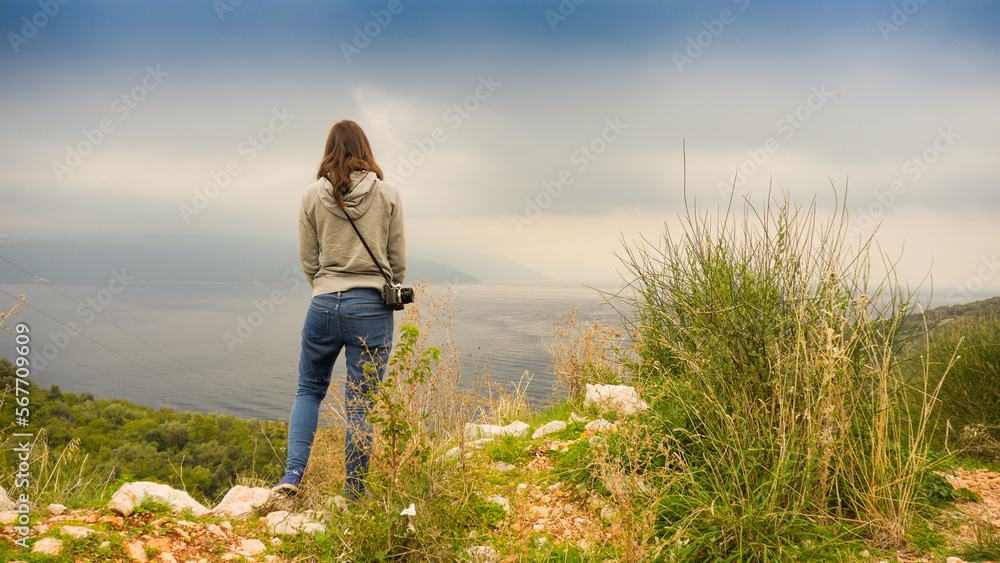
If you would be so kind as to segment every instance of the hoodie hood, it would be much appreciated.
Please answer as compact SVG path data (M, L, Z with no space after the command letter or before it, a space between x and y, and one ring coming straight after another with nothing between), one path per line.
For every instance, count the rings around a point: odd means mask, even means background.
M325 177L320 180L319 200L330 212L339 217L345 218L349 212L351 219L357 220L367 212L373 201L372 195L378 178L374 172L366 171L354 171L350 176L353 188L342 197L346 206L342 209L338 206L334 194L334 188L331 182Z

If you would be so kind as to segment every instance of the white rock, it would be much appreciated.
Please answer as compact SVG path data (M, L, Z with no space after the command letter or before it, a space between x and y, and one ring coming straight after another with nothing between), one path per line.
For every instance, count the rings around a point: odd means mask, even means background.
M261 541L257 539L244 539L241 543L240 553L249 557L253 557L261 553L266 550L265 544Z
M159 558L162 563L178 563L177 559L170 553L163 552L159 554Z
M233 528L232 524L228 521L223 521L219 523L220 527L228 532L232 533L233 532Z
M4 511L0 511L0 524L11 524L16 522L18 518L18 514L12 510L8 510Z
M215 515L223 515L235 518L244 519L248 518L255 510L268 503L276 493L266 488L256 487L252 488L241 485L237 485L230 490L216 507L211 512Z
M411 503L408 507L404 509L400 512L400 516L416 516L415 504Z
M477 563L494 563L498 561L498 555L494 548L487 546L476 546L465 549L465 552L468 557L470 562Z
M38 539L32 546L31 553L34 553L54 556L60 553L63 544L61 540L50 537Z
M575 413L571 413L568 418L568 421L571 423L582 422L586 422L587 420L586 418L579 416Z
M953 556L951 556L946 559L946 563L964 563L964 561L959 557Z
M617 408L622 414L627 416L648 408L648 404L640 398L633 387L622 385L596 385L586 384L585 404L595 404L604 408Z
M115 492L107 507L125 517L131 514L135 507L143 502L147 497L165 504L178 514L189 508L197 518L209 512L207 508L199 503L186 492L177 490L167 485L148 482L132 482L124 485Z
M279 535L294 535L301 532L308 533L325 532L326 528L323 524L316 522L301 514L297 514L286 511L277 511L271 513L266 516L266 528L269 533Z
M610 430L610 429L614 428L614 424L602 418L598 418L586 424L585 429L589 431L593 431L594 433L598 433Z
M464 428L466 439L475 439L485 437L496 437L508 435L519 437L526 436L530 427L528 424L521 421L515 421L505 426L478 424L467 423Z
M34 527L34 530L37 534L42 535L46 534L49 530L49 526L46 524L39 524Z
M95 530L86 527L76 526L64 526L60 529L60 533L70 536L77 539L82 539L87 537L92 534L97 533Z
M491 442L493 438L482 438L464 443L464 447L467 453L478 449ZM462 450L462 446L457 446L450 449L446 452L445 456L450 458L458 455Z
M47 510L53 515L60 515L66 512L67 507L61 504L54 504L47 505Z
M221 538L227 538L227 535L219 525L212 523L214 524L209 524L207 528L210 533L215 535Z
M486 498L487 501L500 505L506 513L510 511L510 505L508 499L500 495L496 495Z
M14 503L8 496L5 489L0 485L0 512L5 512L12 511L15 507Z
M505 462L500 461L495 464L495 469L499 471L504 472L516 469L515 465Z
M554 420L538 428L532 435L532 439L536 439L549 434L560 431L566 428L567 423L559 420Z

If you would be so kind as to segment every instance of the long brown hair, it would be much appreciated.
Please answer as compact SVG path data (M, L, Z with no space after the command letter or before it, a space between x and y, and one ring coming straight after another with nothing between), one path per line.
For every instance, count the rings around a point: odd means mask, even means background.
M352 187L350 176L351 172L363 170L374 172L379 179L383 179L383 173L375 161L369 141L365 133L356 122L349 120L343 120L334 124L330 131L322 159L317 172L317 180L327 176L334 186L334 196L338 206L344 207L343 194Z

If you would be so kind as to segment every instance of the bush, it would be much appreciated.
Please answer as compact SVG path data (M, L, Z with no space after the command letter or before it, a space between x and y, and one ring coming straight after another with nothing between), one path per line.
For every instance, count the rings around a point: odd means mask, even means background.
M955 439L968 453L987 458L995 458L1000 455L1000 317L995 313L989 316L966 318L949 323L934 336L929 354L930 362L936 365L948 365L957 348L959 354L942 386L939 395L942 406L940 433L947 438Z
M822 225L813 206L805 210L791 206L786 199L755 208L747 202L741 221L727 212L714 218L692 209L679 236L665 232L663 245L628 247L621 259L632 275L633 296L623 302L634 314L629 327L637 358L631 367L654 405L643 418L653 432L633 440L634 460L661 458L661 464L637 464L629 471L656 485L659 499L648 521L664 550L684 560L754 560L826 558L830 542L863 536L887 547L900 541L917 511L917 494L928 467L928 425L933 423L934 382L943 374L926 365L917 386L918 410L909 412L895 347L901 317L913 307L912 296L895 285L892 270L875 284L869 278L871 240L852 250L847 246L847 212L841 207Z

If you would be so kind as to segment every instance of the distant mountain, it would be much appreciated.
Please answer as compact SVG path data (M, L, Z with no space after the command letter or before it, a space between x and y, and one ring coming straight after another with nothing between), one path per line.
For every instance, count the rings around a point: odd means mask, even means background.
M0 256L34 275L59 283L106 283L118 272L142 282L261 283L283 283L301 271L295 244L279 241L207 241L203 239L188 238L170 241L159 240L145 243L136 241L62 242L22 242L0 246ZM455 267L435 261L409 257L407 281L430 279L436 283L474 284L481 282L477 277ZM6 262L0 260L0 282L23 282L32 280L31 276Z
M408 283L430 279L432 284L475 284L482 283L480 279L463 271L439 262L412 257L408 257L406 279Z
M507 284L530 283L550 281L550 277L508 258L466 249L421 249L421 255L433 255L438 261L446 262L480 280L484 283L495 284Z

